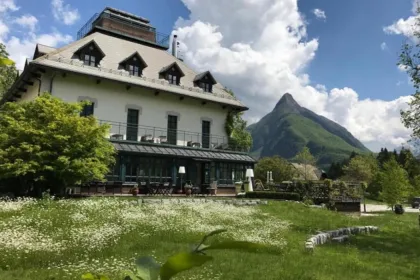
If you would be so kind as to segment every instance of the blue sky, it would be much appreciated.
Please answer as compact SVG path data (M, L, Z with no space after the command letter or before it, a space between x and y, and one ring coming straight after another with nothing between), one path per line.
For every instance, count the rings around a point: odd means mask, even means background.
M341 87L350 86L357 91L362 98L375 98L390 100L402 95L407 95L413 93L413 87L407 83L407 75L396 68L400 48L405 39L399 36L391 36L383 32L383 27L388 26L397 19L408 17L411 13L412 2L405 0L365 0L343 1L319 0L315 1L303 0L299 2L302 12L308 15L308 33L310 37L318 37L320 41L320 46L315 59L310 65L309 74L314 82L323 83L331 87ZM314 19L309 12L317 6L321 6L328 16L325 22ZM385 42L387 46L382 52L380 45Z
M148 18L158 31L169 34L175 30L181 41L181 50L186 62L196 70L209 69L221 83L233 89L250 109L246 116L249 122L256 121L271 110L279 98L286 92L290 92L300 104L341 124L374 151L384 146L392 148L400 145L408 139L410 132L404 128L399 120L399 110L405 106L408 97L413 91L406 74L400 71L396 65L401 44L410 37L407 26L412 15L413 0L356 0L352 1L324 0L263 0L257 1L235 0L122 0L118 1L104 0L99 1L63 0L0 0L0 41L4 42L20 68L26 56L31 56L36 41L57 47L66 44L75 39L78 29L94 14L110 6ZM393 24L398 20L403 21L386 32L384 28ZM290 26L294 32L285 32ZM314 13L315 8L322 14Z

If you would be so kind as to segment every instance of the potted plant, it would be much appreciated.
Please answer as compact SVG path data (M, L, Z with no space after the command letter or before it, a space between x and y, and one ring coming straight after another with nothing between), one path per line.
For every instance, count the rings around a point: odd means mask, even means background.
M244 186L244 190L245 192L249 192L250 191L249 184L249 180L246 180L243 182Z
M185 192L185 193L187 196L191 195L192 191L192 185L187 184L184 186Z
M242 181L239 181L235 182L235 188L236 194L237 194L241 193L242 189L242 183L243 185Z
M139 189L136 185L135 187L131 188L130 192L133 196L137 196L139 193Z

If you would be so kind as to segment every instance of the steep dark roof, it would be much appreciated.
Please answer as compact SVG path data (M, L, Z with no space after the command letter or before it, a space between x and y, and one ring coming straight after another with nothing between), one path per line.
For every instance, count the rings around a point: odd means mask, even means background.
M162 68L159 72L161 74L166 72L173 67L177 68L177 70L181 75L181 77L185 76L184 72L182 70L177 63L178 62L175 62L171 63L171 64L167 66Z
M206 71L204 72L203 72L197 75L196 76L193 81L195 82L199 81L205 77L205 76L209 77L212 83L212 84L216 84L217 82L214 78L210 72L211 71Z

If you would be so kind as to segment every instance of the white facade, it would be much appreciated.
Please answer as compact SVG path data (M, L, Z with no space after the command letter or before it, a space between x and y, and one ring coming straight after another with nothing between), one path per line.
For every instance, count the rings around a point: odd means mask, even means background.
M111 123L111 134L121 134L126 140L126 133L127 113L128 109L139 109L138 131L139 141L141 136L148 134L154 134L156 138L167 133L168 114L178 116L178 145L187 145L183 141L201 142L202 120L210 121L211 143L226 143L225 121L228 111L218 104L207 103L203 105L203 101L189 98L180 99L180 97L169 93L160 93L155 96L155 91L137 87L133 87L127 90L124 84L104 80L97 84L97 80L88 77L72 74L64 76L58 75L54 78L52 84L52 95L58 97L67 102L75 102L83 100L94 102L94 116L99 120ZM48 90L51 80L48 76L44 76L42 89ZM29 96L33 97L32 91L38 90L35 84Z
M10 100L21 101L33 100L38 94L47 91L67 102L90 101L94 104L94 115L97 119L111 124L110 138L117 140L134 140L137 133L137 141L156 142L167 142L168 134L168 116L177 116L176 134L176 144L182 146L200 146L205 140L207 148L213 148L228 143L225 127L226 117L230 111L244 111L248 108L229 93L208 71L197 73L191 69L184 63L164 50L97 32L95 32L83 38L59 49L41 47L37 45L33 60L26 65L23 73L12 89L9 96ZM127 123L134 124L133 120L128 121L127 114L130 109L138 111L139 115L136 130L131 127L127 138ZM142 69L141 76L127 71L126 66L133 66L132 56L141 62ZM86 57L95 59L96 63L83 61L81 53L86 51L93 52ZM207 124L210 123L210 138L202 136L204 120L207 135ZM169 80L169 76L177 76L176 82ZM171 133L171 143L175 142L175 137ZM124 65L125 61L131 61L129 65ZM207 90L202 84L208 85ZM41 85L38 78L41 77Z

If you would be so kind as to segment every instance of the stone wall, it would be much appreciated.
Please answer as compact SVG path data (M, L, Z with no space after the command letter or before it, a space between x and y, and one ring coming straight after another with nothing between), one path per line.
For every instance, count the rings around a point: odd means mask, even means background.
M368 234L372 232L376 232L380 229L375 226L356 226L358 227L340 228L340 229L323 232L319 232L315 235L312 235L305 243L305 248L308 250L314 249L316 245L326 244L325 243L331 240L331 241L342 242L348 240L350 235L359 234L363 233Z

